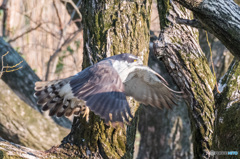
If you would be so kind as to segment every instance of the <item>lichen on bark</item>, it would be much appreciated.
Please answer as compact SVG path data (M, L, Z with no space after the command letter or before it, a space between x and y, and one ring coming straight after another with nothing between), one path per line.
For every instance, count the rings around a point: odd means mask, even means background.
M216 94L216 107L217 105L216 114L216 119L215 126L216 124L214 135L214 139L213 150L218 151L238 151L239 149L239 144L240 140L239 136L240 130L240 122L239 117L240 113L239 109L240 103L240 63L239 61L235 59L230 66L228 71L222 78L219 83L219 88L221 92L220 94Z
M239 46L240 40L240 19L239 21L240 13L240 7L232 0L227 1L225 0L194 0L196 1L188 0L175 0L185 7L189 9L194 12L195 17L198 19L202 26L210 32L220 40L230 51L236 58L240 59L240 44Z
M62 138L68 134L70 130L62 127L56 124L52 121L50 117L44 117L42 114L28 106L28 105L19 99L7 85L0 81L0 87L3 89L0 93L0 137L13 142L30 148L34 148L40 150L46 150L52 147L52 145L61 143Z
M96 62L103 58L122 53L131 53L135 54L139 56L147 63L148 54L148 50L147 46L149 45L149 35L151 3L151 0L145 2L137 1L126 1L122 2L118 1L111 2L99 1L97 2L93 0L83 3L82 9L84 28L84 38L86 42L84 48L85 54L89 52L86 47L87 44L91 49L93 61ZM85 59L88 60L88 55L85 55ZM88 62L83 63L85 68ZM99 57L95 55L101 55Z
M169 10L171 9L171 5L169 4L169 0L158 0L158 6L157 4L159 15L160 25L161 29L163 29L169 25L170 23L170 21L166 18L169 14Z
M210 154L209 153L212 143L212 139L214 127L214 109L215 105L213 91L216 80L212 74L205 57L198 43L198 34L197 30L187 26L177 24L175 21L176 17L189 18L192 16L192 13L186 10L183 12L184 8L178 9L181 7L177 3L170 1L172 8L169 12L170 13L166 18L172 23L163 29L162 29L159 40L155 44L155 48L157 57L163 61L166 67L170 74L173 78L176 83L185 93L189 97L187 98L189 106L188 108L191 124L193 144L194 154L194 158L208 158Z
M84 34L84 52L83 69L95 63L106 57L122 53L130 53L137 55L143 59L146 65L148 59L149 39L150 39L149 35L151 4L151 0L148 0L143 2L138 0L132 1L108 1L102 0L98 1L94 0L83 0L80 10L83 18ZM75 118L73 124L72 131L63 141L61 147L68 149L72 149L74 144L74 154L79 157L89 157L112 158L133 158L133 149L136 131L137 117L134 118L128 126L114 128L110 126L105 125L103 120L98 116L91 112L90 115L89 122L86 122L85 118L81 117ZM128 99L133 115L136 112L139 104L130 98Z

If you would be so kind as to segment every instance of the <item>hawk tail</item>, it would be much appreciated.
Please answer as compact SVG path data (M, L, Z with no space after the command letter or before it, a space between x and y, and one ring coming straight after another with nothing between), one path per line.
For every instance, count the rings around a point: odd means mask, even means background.
M65 115L65 116L69 116L73 114L78 115L83 112L87 109L81 106L80 106L78 102L74 96L72 95L71 88L69 84L69 82L71 78L65 78L67 79L63 79L51 81L40 81L35 83L35 91L36 91L34 95L37 97L37 104L41 105L42 106L42 110L45 111L50 110L49 113L50 116L56 115L59 117Z

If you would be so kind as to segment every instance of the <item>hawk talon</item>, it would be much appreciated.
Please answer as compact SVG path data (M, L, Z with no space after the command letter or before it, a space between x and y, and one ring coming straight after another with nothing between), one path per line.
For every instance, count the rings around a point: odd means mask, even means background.
M87 107L85 107L85 111L84 112L83 117L85 117L87 122L89 122L89 117L90 109Z

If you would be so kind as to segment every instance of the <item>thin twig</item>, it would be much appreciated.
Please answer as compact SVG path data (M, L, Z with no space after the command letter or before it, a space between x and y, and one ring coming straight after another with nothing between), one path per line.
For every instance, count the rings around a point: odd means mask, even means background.
M58 8L57 8L55 0L53 1L53 5L55 9L59 23L59 26L60 34L63 34L63 29L62 22L61 18L59 14Z
M23 62L24 61L21 61L13 66L4 66L4 61L3 60L4 56L6 56L9 52L8 52L3 55L2 56L1 58L2 62L2 68L0 72L0 78L1 78L4 72L13 72L18 70L22 68L24 66L21 66L17 68L15 68ZM5 71L3 70L6 69ZM12 70L7 70L10 69Z
M9 43L10 43L17 40L19 38L25 35L26 34L27 34L39 28L42 24L43 23L39 23L36 27L32 28L29 29L16 37L7 41Z
M81 30L78 30L73 33L72 34L73 36L72 37L70 36L64 41L62 45L59 46L57 50L53 53L54 54L50 56L47 66L47 72L46 70L45 80L48 80L50 70L50 66L52 61L53 60L57 57L58 53L59 53L67 47L72 41L76 39L78 34L79 34Z
M65 27L66 29L66 26L70 25L71 22L76 13L76 10L74 10L71 15L71 17L69 21ZM81 2L81 0L79 0L76 5L77 7L78 8ZM79 18L81 19L77 19L77 20L73 22L77 23L75 22L81 22L82 20L82 18Z
M53 31L48 31L48 30L42 27L40 27L40 29L51 35L57 39L59 39L59 37L53 33L51 32ZM32 22L36 24L40 23L38 22L33 20L29 15L21 13L18 13L25 16L26 17ZM41 22L42 26L44 24L46 24L51 22ZM55 23L50 23L52 24L53 24Z
M82 15L79 11L77 6L76 6L72 0L61 0L63 1L71 4L74 9L75 9L79 16L80 20L82 20Z

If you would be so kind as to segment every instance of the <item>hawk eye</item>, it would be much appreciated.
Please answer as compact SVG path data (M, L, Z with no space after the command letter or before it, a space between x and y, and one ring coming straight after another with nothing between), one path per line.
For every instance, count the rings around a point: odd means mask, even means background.
M136 58L134 61L135 62L137 62Z

